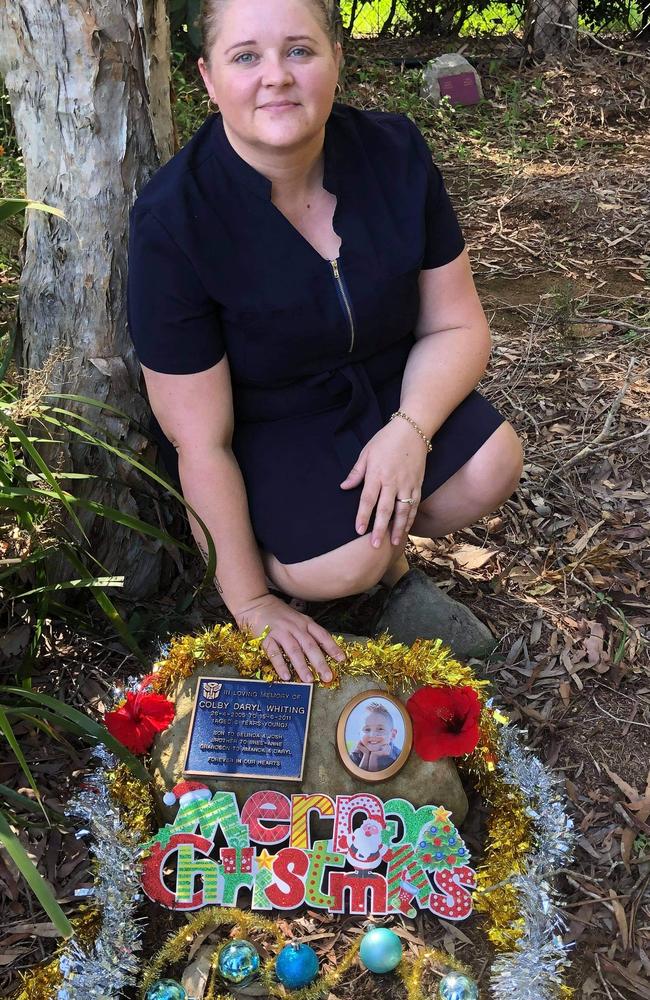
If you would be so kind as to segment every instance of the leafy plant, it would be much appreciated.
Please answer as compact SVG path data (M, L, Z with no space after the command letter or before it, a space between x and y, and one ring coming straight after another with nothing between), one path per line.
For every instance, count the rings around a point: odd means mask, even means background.
M70 937L73 933L72 928L65 914L59 905L49 884L40 874L29 857L19 840L13 832L5 814L0 809L0 842L14 862L31 890L35 895L51 921L63 937Z
M194 556L194 548L155 525L101 502L89 499L73 487L99 478L95 475L55 470L43 455L61 439L78 438L91 447L107 451L126 462L163 488L189 509L182 496L170 483L112 437L105 428L89 417L61 403L71 403L99 413L104 410L125 420L126 414L100 401L71 394L45 395L35 400L6 382L0 384L0 504L12 521L11 539L4 559L0 560L0 586L9 587L12 601L31 599L36 609L35 637L39 636L46 617L65 616L66 595L84 590L91 596L125 645L144 662L138 643L106 591L123 586L123 577L111 576L95 556L82 522L83 513L88 512ZM51 566L55 555L67 563L73 575L71 579L61 580L52 575ZM216 567L216 552L205 526L208 539L209 558L202 586L213 579Z
M116 740L97 722L58 699L33 691L26 687L0 686L0 735L4 736L35 796L35 801L3 785L0 787L4 808L0 810L0 844L5 848L33 893L62 936L69 936L72 932L69 922L56 900L49 884L39 873L12 828L12 824L22 826L22 820L10 814L9 809L34 812L40 811L48 823L51 817L45 806L15 731L21 723L27 723L41 730L50 739L60 739L60 730L82 738L93 744L102 743L130 768L141 780L148 781L150 777L141 762Z

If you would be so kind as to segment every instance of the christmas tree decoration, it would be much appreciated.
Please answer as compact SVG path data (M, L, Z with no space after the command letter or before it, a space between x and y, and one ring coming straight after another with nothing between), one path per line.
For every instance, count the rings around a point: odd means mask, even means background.
M388 928L375 927L366 933L363 937L360 945L359 956L362 962L369 971L378 974L383 974L393 971L399 964L402 958L402 944L397 934Z
M279 982L287 988L293 990L300 989L312 983L317 978L319 967L318 958L315 951L308 944L290 943L283 948L276 960L276 974Z
M478 988L476 982L472 979L456 972L450 972L443 977L439 985L438 993L440 1000L478 1000Z
M260 956L256 949L248 940L238 939L225 945L219 953L217 965L218 973L225 982L234 985L245 985L256 975L260 967Z
M440 807L435 810L433 821L422 828L420 832L417 847L420 860L426 864L428 870L439 870L452 868L466 864L469 857L469 853L452 822L450 818L451 814L445 808Z
M176 981L171 979L164 979L156 982L147 991L145 995L145 1000L186 1000L187 994L183 986Z
M267 895L267 891L273 884L273 866L274 858L265 850L258 855L256 862L256 868L251 905L252 909L261 910L270 910L272 907Z

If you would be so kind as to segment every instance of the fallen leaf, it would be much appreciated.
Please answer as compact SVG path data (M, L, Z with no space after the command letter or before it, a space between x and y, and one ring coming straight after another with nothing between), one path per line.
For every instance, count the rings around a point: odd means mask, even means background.
M464 544L452 550L450 554L453 560L459 567L469 570L474 570L483 566L492 559L498 550L494 549L487 549L477 546L469 544Z

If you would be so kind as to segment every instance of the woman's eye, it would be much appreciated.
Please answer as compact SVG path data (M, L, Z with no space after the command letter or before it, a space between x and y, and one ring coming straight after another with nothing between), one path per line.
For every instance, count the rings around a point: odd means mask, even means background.
M291 49L290 54L294 53L298 53L300 55L307 55L311 53L307 48L298 46Z
M242 53L235 57L234 62L239 63L248 63L254 58L254 54L249 52L245 52L247 53Z

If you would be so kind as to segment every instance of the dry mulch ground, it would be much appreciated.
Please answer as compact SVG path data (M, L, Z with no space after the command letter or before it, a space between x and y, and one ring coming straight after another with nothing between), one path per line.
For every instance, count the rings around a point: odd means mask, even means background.
M579 839L575 860L562 876L570 938L576 942L571 980L580 998L650 997L650 686L648 577L650 494L648 463L650 276L648 177L650 173L649 68L647 53L628 57L592 45L568 64L520 68L501 59L506 53L493 42L469 46L482 72L487 104L452 115L431 111L413 96L412 75L377 57L434 55L440 46L405 40L384 45L358 44L348 58L348 100L363 106L392 107L410 112L427 131L459 211L494 340L494 354L482 388L506 414L526 443L526 466L520 489L499 513L448 539L412 541L411 557L454 597L468 604L492 628L500 643L484 669L511 716L528 729L530 745L563 776ZM42 666L46 683L75 705L98 704L111 679L138 670L115 646L64 640L53 630ZM0 993L8 995L18 973L51 950L51 932L4 858L0 856ZM29 847L70 911L75 911L73 892L89 880L87 849L63 828L28 831ZM406 944L437 939L483 977L490 959L477 920L454 928L424 918L399 926ZM71 746L51 746L44 761L38 739L25 735L25 751L50 805L62 810L68 787L86 764ZM355 921L306 914L292 923L293 933L312 942L329 961L360 928ZM338 629L365 631L378 598L372 595L315 609L320 619ZM390 979L378 981L355 970L336 991L336 997L358 996L360 1000L404 995ZM186 630L214 620L215 608L206 601L184 620ZM476 802L464 835L478 852L482 810ZM0 763L0 783L20 784L11 764Z

